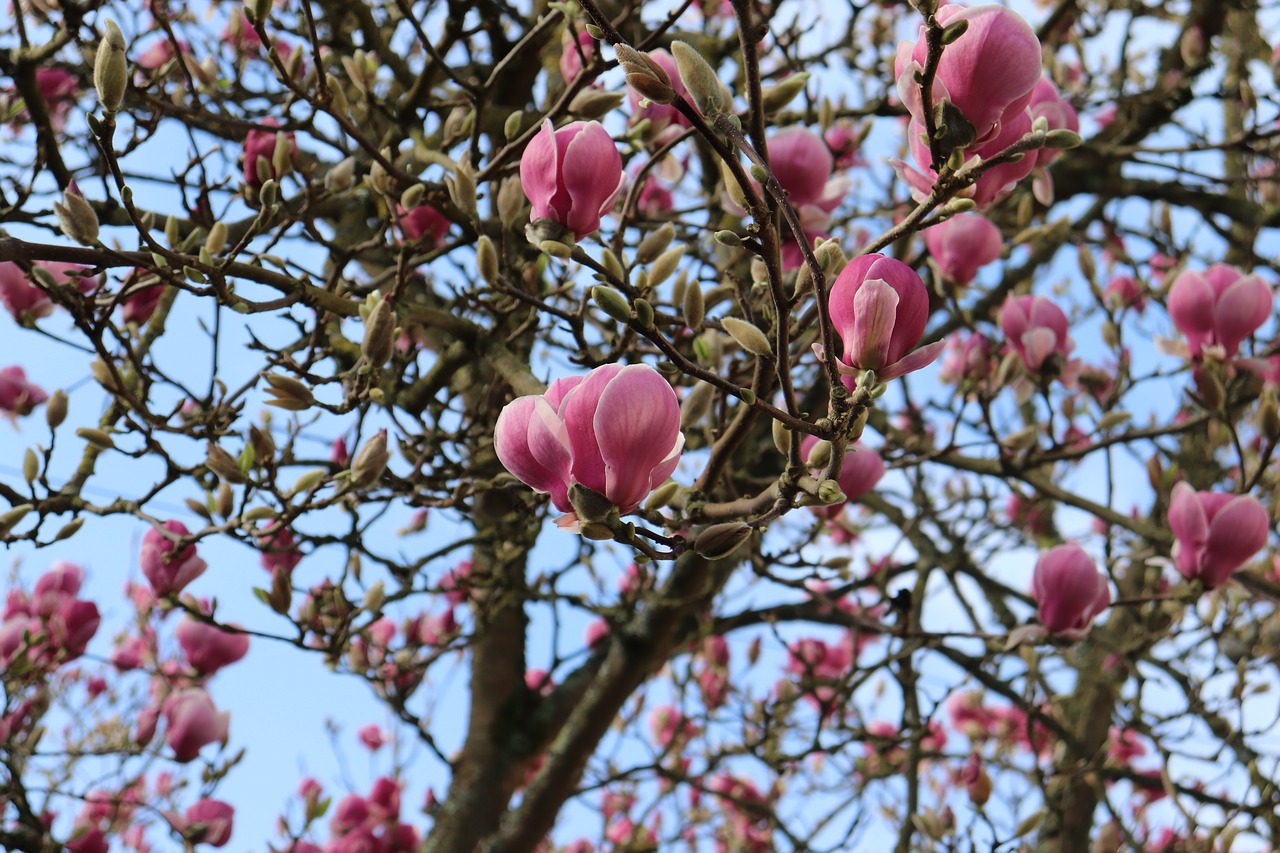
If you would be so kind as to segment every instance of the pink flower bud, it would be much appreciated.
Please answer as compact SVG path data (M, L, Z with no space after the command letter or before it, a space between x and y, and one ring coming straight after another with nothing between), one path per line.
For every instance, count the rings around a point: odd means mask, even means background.
M59 661L72 660L81 656L100 625L100 618L98 609L94 603L81 600L66 600L49 619L47 625L53 649L50 649Z
M437 248L444 244L452 222L437 209L427 204L422 204L410 211L399 208L400 216L399 223L406 242L415 244L420 243Z
M1217 263L1202 272L1187 270L1177 276L1170 287L1168 298L1168 311L1176 327L1186 336L1190 355L1194 358L1202 357L1205 347L1220 346L1228 359L1238 354L1240 344L1266 322L1272 312L1273 296L1271 288L1257 275L1245 275L1233 267Z
M998 259L1003 248L1004 242L1000 230L981 214L975 212L957 215L940 224L924 230L924 238L931 257L946 278L960 285L966 285L973 281L978 269Z
M1009 295L1001 310L1000 321L1009 348L1021 357L1027 369L1034 373L1040 372L1046 361L1055 353L1064 359L1068 356L1073 346L1068 330L1069 324L1066 316L1059 307L1043 296L1017 296Z
M940 365L939 376L940 381L956 384L982 380L991 375L991 345L989 340L979 332L970 334L954 333L946 340L946 352Z
M825 131L823 139L834 159L834 163L837 168L847 168L857 165L862 162L859 150L860 136L855 127L848 120L838 120Z
M360 728L357 733L358 738L363 746L373 752L375 752L388 742L381 728L376 724L369 724Z
M1083 636L1093 619L1111 604L1111 596L1108 581L1098 570L1094 562L1077 543L1068 543L1042 553L1035 566L1033 578L1033 595L1037 603L1038 620L1049 632L1071 639L1078 639Z
M1177 569L1187 579L1199 579L1209 588L1217 587L1229 580L1231 574L1266 544L1269 528L1267 512L1253 496L1197 491L1183 481L1173 488L1168 517L1169 527L1176 540L1173 555Z
M223 847L230 839L233 827L234 807L224 802L203 797L187 810L178 828L185 838L193 843L204 844L214 847Z
M945 47L938 65L932 92L934 104L950 100L973 126L976 137L973 147L979 147L993 139L1001 130L1003 122L1025 111L1042 71L1041 48L1034 31L1018 14L1002 6L991 5L972 7L948 5L937 10L936 20L945 27L967 20L968 28L956 41ZM924 124L924 107L915 74L925 67L928 50L922 26L916 44L905 41L899 44L895 67L899 95L916 123Z
M547 120L525 149L520 166L521 187L532 206L531 220L549 219L564 227L577 238L585 237L599 229L601 219L613 205L624 183L621 157L611 137L599 122L574 122L558 130Z
M903 262L878 254L870 254L851 260L837 278L829 296L829 309L833 326L844 344L841 372L852 374L862 370L874 370L879 380L886 381L927 366L935 360L945 344L940 340L912 352L923 333L929 310L928 291L918 275Z
M810 205L817 206L829 213L839 205L847 188L844 182L830 183L834 167L834 160L822 137L804 126L793 126L778 131L770 136L767 143L770 165L780 185L787 193L792 204L798 208Z
M558 379L545 394L521 397L504 407L495 430L495 451L507 470L536 491L550 494L554 505L563 512L573 511L567 494L570 484L580 484L606 497L623 514L631 513L650 492L670 476L678 464L684 440L679 428L679 406L674 390L657 371L645 365L608 365L593 369L585 378Z
M122 320L126 323L145 324L154 313L167 288L162 283L140 288L136 287L136 282L149 276L150 272L138 268L125 282L125 288L128 293L121 305Z
M164 701L163 712L167 726L165 740L172 750L177 761L185 763L195 759L203 747L213 742L227 742L229 726L229 712L218 712L209 694L203 688L189 688L172 694Z
M291 573L304 556L297 547L295 538L289 528L281 526L277 522L267 526L257 540L258 545L261 550L260 565L270 572Z
M187 617L183 618L176 631L176 637L190 666L203 675L210 675L222 668L240 660L248 653L249 635L223 630L216 626Z
M39 387L26 381L25 371L19 366L11 366L0 370L0 411L13 418L30 414L36 406L46 402L47 394Z
M255 129L248 131L244 145L244 162L243 177L246 185L255 189L260 188L263 182L259 175L257 165L259 158L264 159L268 165L271 177L279 178L273 164L273 157L276 146L276 131ZM292 157L297 158L297 147L294 134L290 131L287 135ZM261 123L270 127L277 127L279 122L272 118L267 118Z
M1126 275L1117 275L1112 278L1104 289L1104 300L1114 308L1132 308L1139 314L1144 312L1146 305L1146 299L1139 284L1133 277Z
M140 566L143 574L148 580L156 596L161 597L178 593L207 569L206 563L197 556L194 542L177 552L177 543L152 527L144 536L140 552ZM180 521L171 520L163 523L163 529L179 536L186 536L190 532Z

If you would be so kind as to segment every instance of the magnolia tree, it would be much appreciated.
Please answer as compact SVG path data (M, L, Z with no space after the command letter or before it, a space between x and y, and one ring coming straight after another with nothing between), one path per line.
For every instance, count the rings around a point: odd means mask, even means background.
M22 851L247 848L277 851L839 851L844 850L1261 851L1280 845L1276 488L1280 351L1274 314L1277 96L1266 35L1280 26L1271 0L1067 1L982 5L912 2L256 0L252 4L15 0L0 39L0 297L6 310L0 348L0 536L15 562L0 624L0 845ZM358 730L376 760L368 777L298 779L251 838L243 816L266 796L240 766L260 746L239 733L261 709L219 683L273 649L291 666L322 660L345 690L372 695L398 727ZM387 738L418 745L411 760L377 758ZM315 752L318 732L299 731L293 753Z

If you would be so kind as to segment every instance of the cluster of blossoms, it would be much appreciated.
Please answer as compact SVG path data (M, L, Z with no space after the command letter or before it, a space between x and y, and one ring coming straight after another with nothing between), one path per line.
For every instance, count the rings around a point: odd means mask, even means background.
M97 606L92 602L78 598L84 576L83 569L69 563L59 562L38 579L30 595L18 588L9 590L0 624L0 666L11 671L22 665L38 672L47 672L81 656L99 627L100 618ZM12 729L7 721L0 725L6 733Z

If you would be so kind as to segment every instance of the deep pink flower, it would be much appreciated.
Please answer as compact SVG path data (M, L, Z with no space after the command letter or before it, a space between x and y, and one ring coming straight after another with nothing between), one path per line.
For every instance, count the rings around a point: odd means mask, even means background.
M63 130L67 118L74 103L80 83L80 77L64 69L55 67L37 69L35 73L37 89L48 110L52 129L59 132Z
M585 378L573 377L556 381L545 394L521 397L504 407L495 430L495 451L507 470L536 491L550 494L554 505L564 513L572 510L567 490L574 482L602 494L624 514L633 511L652 489L664 482L676 468L684 442L676 393L662 376L649 366L609 364L592 370Z
M273 157L277 141L277 130L262 130L256 128L248 132L244 145L244 162L243 177L246 185L255 189L260 188L264 182L258 171L258 158L264 159L267 165L268 177L279 179L273 164ZM289 144L292 158L297 157L297 146L293 132L287 132L286 137ZM267 118L261 123L270 127L278 126L278 122L272 118Z
M423 204L407 212L398 207L400 214L399 224L405 240L410 243L420 243L437 248L444 244L451 224L450 220L435 208L427 204Z
M159 284L135 289L123 300L121 308L121 319L126 323L134 323L140 326L145 324L151 318L166 290L166 286Z
M1170 287L1167 306L1170 316L1178 330L1186 337L1190 355L1194 358L1201 357L1207 347L1220 346L1227 359L1238 354L1240 344L1266 322L1272 312L1273 294L1271 289L1258 275L1246 275L1234 267L1217 263L1202 272L1187 270L1177 276Z
M257 546L261 549L260 564L263 568L273 573L278 572L291 573L304 556L296 545L296 541L290 529L273 522L257 538Z
M1115 275L1108 283L1104 289L1103 298L1112 308L1133 308L1139 315L1145 311L1146 299L1139 284L1133 277L1126 275Z
M247 634L223 630L216 626L188 617L183 618L176 631L176 637L190 665L202 675L210 675L222 668L240 660L246 655L249 647L249 638Z
M844 503L827 506L809 506L810 511L816 515L829 519L838 517L846 504L854 501L873 489L883 477L886 469L879 454L858 442L850 446L846 452L838 482L847 499ZM818 439L811 435L806 435L801 444L802 456L806 456Z
M1069 324L1066 316L1059 307L1044 296L1017 296L1009 295L1001 309L1000 322L1010 349L1018 353L1027 369L1037 374L1051 355L1058 354L1065 360L1074 345L1068 333Z
M1029 105L1029 112L1033 121L1042 117L1046 119L1050 130L1064 129L1079 132L1080 127L1078 115L1073 106L1063 97L1055 84L1047 78L1042 77L1033 89ZM1059 149L1042 148L1034 154L1037 166L1047 166L1062 153ZM1029 152L1028 157L1034 156Z
M1111 604L1111 596L1108 581L1098 570L1095 563L1077 543L1067 543L1042 553L1036 564L1033 577L1033 595L1037 603L1038 620L1049 632L1071 639L1078 639L1084 635L1093 619Z
M556 131L548 119L530 142L521 159L520 176L524 193L532 205L531 220L550 219L563 227L577 238L585 237L599 229L601 219L612 207L624 183L621 157L611 137L599 122L577 121Z
M1169 526L1176 540L1173 555L1177 569L1187 579L1199 579L1209 588L1218 587L1230 579L1231 574L1265 545L1269 531L1269 521L1266 511L1255 497L1195 490L1183 481L1173 488L1168 517Z
M220 847L224 846L230 839L233 827L234 808L227 803L209 798L202 798L187 809L178 829L186 838L194 843Z
M858 130L848 120L837 120L824 132L823 139L834 159L834 163L837 168L848 168L862 163L859 147L861 140Z
M382 729L376 724L369 724L360 728L357 733L358 738L363 746L372 752L380 749L387 741Z
M812 247L815 238L827 236L832 213L847 194L851 182L845 177L833 177L834 163L831 153L821 136L805 127L795 126L776 131L767 141L771 167L779 183L798 213L803 233L799 238ZM782 250L783 270L797 269L803 261L803 253L793 237L785 240Z
M188 688L171 694L163 703L163 713L167 726L165 740L172 750L177 761L185 763L195 759L203 747L214 742L226 743L229 727L229 712L218 712L208 692L201 688Z
M153 527L144 535L140 552L140 566L143 574L148 580L156 596L161 597L178 593L207 568L206 563L197 556L194 543L189 544L179 552L175 552L178 544ZM170 520L162 525L164 529L179 536L186 536L190 532L180 521Z
M23 368L19 366L11 366L0 370L0 413L6 414L12 418L30 414L34 408L47 400L47 394L39 387L27 381Z
M940 340L912 352L923 333L929 311L928 291L918 275L903 262L878 254L868 254L850 261L837 278L829 295L829 309L833 326L844 343L841 371L850 375L863 370L874 370L879 381L886 381L927 366L935 360L945 344Z
M1109 730L1109 740L1107 752L1107 759L1117 765L1128 767L1133 759L1146 755L1147 751L1139 739L1138 733L1130 729L1122 729L1117 726L1112 726Z
M62 661L72 660L81 656L100 625L100 617L98 609L94 603L82 600L66 600L48 620L49 641L53 644L52 652Z
M957 215L924 231L924 239L932 259L947 279L961 285L967 285L974 279L978 269L998 259L1003 248L1004 241L999 229L980 213L972 212Z
M935 17L944 27L965 20L969 28L953 43L945 48L938 64L933 89L934 104L950 100L973 126L976 137L973 147L980 147L1000 133L1003 122L1026 110L1042 71L1041 47L1033 30L1018 14L1004 7L992 5L973 7L950 5L939 8ZM916 123L924 124L924 107L915 74L923 71L927 57L927 47L922 26L916 44L905 41L899 44L895 65L899 96Z
M15 320L21 323L25 319L30 322L50 315L54 309L54 304L42 288L33 283L15 262L0 262L0 301ZM59 283L73 283L83 293L87 294L97 287L97 279L78 274L86 268L80 265L60 262L36 261L33 266L47 270Z

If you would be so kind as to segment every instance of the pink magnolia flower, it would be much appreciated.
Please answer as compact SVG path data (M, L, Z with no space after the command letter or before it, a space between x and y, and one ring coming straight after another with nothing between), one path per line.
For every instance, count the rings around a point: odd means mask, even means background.
M1112 603L1108 581L1098 570L1092 558L1076 543L1067 543L1042 553L1035 566L1032 587L1040 623L1051 633L1071 639L1078 639L1084 635L1093 619Z
M218 712L209 694L203 688L188 688L171 694L165 701L162 710L167 726L165 740L172 750L177 761L185 763L195 759L203 747L213 742L227 742L229 726L229 712Z
M879 454L858 442L849 447L846 452L838 482L847 499L844 503L827 506L809 506L810 511L814 514L827 519L832 519L838 517L846 504L856 500L873 489L883 477L886 469ZM815 436L807 435L801 442L802 456L806 456L818 440Z
M837 120L824 132L823 139L834 159L834 163L837 168L848 168L862 163L859 147L861 140L861 135L853 124L847 120Z
M1234 267L1217 263L1202 272L1185 270L1175 278L1169 290L1168 311L1176 327L1186 337L1191 358L1201 357L1207 347L1219 346L1227 359L1238 354L1240 344L1266 322L1272 312L1273 294L1271 289L1258 275L1246 275Z
M240 660L246 655L249 647L249 638L247 634L223 630L218 627L186 616L180 623L175 633L179 644L189 664L198 672L204 675L210 675L222 668Z
M1109 741L1107 751L1107 758L1110 762L1122 766L1129 766L1134 758L1142 757L1147 754L1147 750L1140 740L1138 733L1130 729L1122 729L1117 726L1112 726L1109 730Z
M234 808L227 803L209 798L202 798L186 810L184 817L174 824L186 839L194 843L220 847L224 846L230 839L233 827Z
M1003 123L1026 109L1042 71L1041 47L1033 30L1018 14L1002 6L991 5L972 7L948 5L937 10L936 20L945 27L966 20L969 28L953 43L945 48L938 64L932 93L935 105L947 100L958 108L973 127L975 135L974 147L980 147L999 134ZM916 123L924 124L924 106L915 74L924 70L928 51L923 26L915 44L905 41L899 44L895 67L899 96Z
M945 342L937 341L912 352L923 333L929 310L928 291L918 275L903 262L878 254L868 254L850 261L836 279L829 296L829 309L833 325L844 344L841 372L849 376L863 370L874 370L880 382L896 378L930 365L941 352ZM846 378L846 385L852 385L852 378Z
M1070 353L1073 343L1068 333L1068 319L1059 307L1044 296L1017 296L1009 295L1001 309L1000 322L1010 349L1018 353L1027 369L1034 373L1040 372L1049 358L1056 354L1065 359Z
M571 83L581 73L585 63L592 61L596 52L595 40L584 29L578 32L576 40L568 27L562 33L559 67L563 78L566 84Z
M524 193L532 205L531 220L551 219L578 238L584 237L599 229L601 219L612 207L624 183L621 157L611 137L599 122L577 121L556 131L548 119L538 134L530 141L521 159L520 176Z
M266 161L268 177L279 178L273 163L273 157L277 141L277 131L271 130L255 129L248 131L244 145L244 162L243 177L246 185L255 189L260 188L264 181L258 170L258 162L260 158ZM294 134L290 131L286 136L290 149L292 159L297 157L297 147ZM276 127L280 123L272 118L267 118L262 123L269 127Z
M568 498L569 485L576 483L602 494L624 515L634 510L652 489L664 482L677 467L684 442L676 393L659 373L649 366L611 364L594 369L587 376L558 379L544 395L523 396L504 407L495 429L495 452L508 471L536 491L549 494L555 507L565 513L573 510Z
M1103 292L1103 299L1114 308L1131 308L1141 315L1145 311L1146 299L1139 284L1132 276L1124 275L1116 275L1108 282Z
M381 728L376 724L369 724L360 728L357 733L358 738L364 747L368 749L372 752L376 751L386 744L387 740Z
M980 213L972 212L957 215L924 231L924 239L932 259L947 279L961 285L966 285L973 281L978 269L998 259L1003 248L1004 241L999 229Z
M1198 579L1212 589L1226 582L1233 572L1265 545L1269 530L1269 521L1266 511L1255 497L1195 490L1183 481L1173 488L1168 517L1169 526L1176 540L1173 555L1177 569L1187 579Z
M153 527L144 535L140 552L140 566L143 574L148 580L156 596L161 597L178 593L207 569L207 564L197 556L194 542L177 552L177 543ZM179 521L171 520L163 523L163 529L179 536L189 535L189 530Z
M832 212L837 208L847 193L851 183L844 177L832 177L835 166L832 155L822 137L806 127L794 126L777 131L767 141L771 169L798 213L803 233L798 237L811 246L815 237L826 237ZM794 238L783 243L782 256L784 270L797 269L803 261L803 253Z
M450 220L434 207L423 204L410 211L404 211L403 207L398 207L400 214L399 224L406 243L422 243L429 246L438 247L444 244L451 224Z
M48 316L54 311L54 304L42 288L33 283L15 262L0 262L0 301L19 324L25 320L29 322ZM87 294L97 287L97 279L78 274L85 269L82 265L59 262L36 261L32 266L49 271L57 282L73 284L83 293Z
M946 341L946 352L940 364L939 377L941 381L956 384L983 380L991 374L991 343L982 333L963 334L957 332L949 336Z
M35 73L36 83L40 96L48 111L53 131L61 132L64 128L68 116L74 103L81 80L79 76L62 68L51 67L37 69Z
M959 195L972 198L978 208L985 208L1006 195L1019 182L1028 176L1035 168L1036 158L1028 155L1015 162L1000 163L984 171L971 186L965 188ZM908 128L908 140L912 156L920 170L914 169L899 160L892 160L895 169L910 188L915 199L924 200L933 188L937 175L931 166L931 151L924 137L924 125L912 120ZM969 150L969 162L990 160L1018 141L1032 130L1032 122L1028 112L1024 110L1007 118L996 135L984 144Z
M277 523L272 523L258 536L257 543L261 550L260 565L270 572L291 573L304 556L297 546L295 538L289 528L281 526Z
M47 400L47 394L39 387L27 381L23 368L17 365L0 369L0 411L12 418L30 414L34 408Z
M135 282L150 275L144 270L138 270L125 284L130 293L124 299L121 305L121 317L124 322L144 325L154 313L166 291L166 285L156 284L139 288L132 286Z

